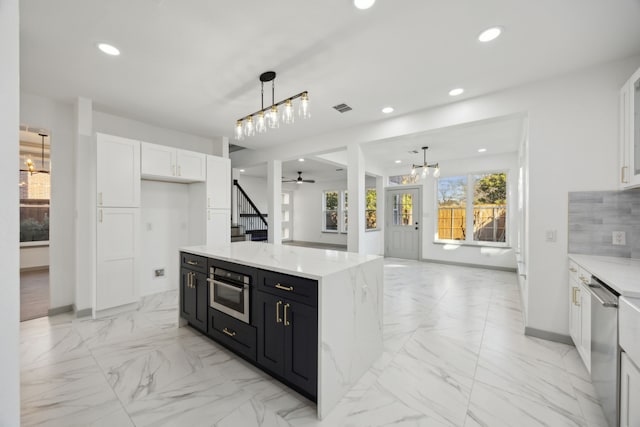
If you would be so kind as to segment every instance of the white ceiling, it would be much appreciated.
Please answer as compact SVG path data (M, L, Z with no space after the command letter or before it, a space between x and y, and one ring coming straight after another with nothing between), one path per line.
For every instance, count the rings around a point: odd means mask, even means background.
M282 175L283 179L297 179L297 171L303 171L302 175L303 179L310 179L314 180L318 183L330 181L347 180L347 172L346 167L329 163L328 162L307 157L303 163L296 160L288 161L282 163ZM245 169L241 176L251 176L266 179L267 175L267 166L264 164ZM338 171L337 169L343 169Z
M307 89L311 97L312 118L241 142L249 148L262 148L389 117L379 113L382 106L393 105L394 116L479 95L640 52L640 0L451 0L445 1L403 0L380 0L368 11L355 10L351 0L302 1L298 0L224 2L207 0L21 0L21 89L69 102L79 96L92 98L96 109L204 136L231 135L235 119L259 109L259 74L267 70L276 70L276 101ZM475 37L484 29L497 24L505 28L504 35L490 44L480 44ZM119 46L123 55L109 58L94 47L101 40ZM354 109L341 115L330 107L344 101ZM460 98L450 98L447 91L459 85L467 90Z

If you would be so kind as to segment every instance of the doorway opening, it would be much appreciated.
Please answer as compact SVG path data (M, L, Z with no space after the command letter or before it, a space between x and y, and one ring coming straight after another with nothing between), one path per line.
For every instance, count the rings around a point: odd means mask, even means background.
M45 129L21 126L20 131L19 169L20 231L20 319L22 321L48 316L50 304L49 273L49 230L51 183L50 142L50 132Z

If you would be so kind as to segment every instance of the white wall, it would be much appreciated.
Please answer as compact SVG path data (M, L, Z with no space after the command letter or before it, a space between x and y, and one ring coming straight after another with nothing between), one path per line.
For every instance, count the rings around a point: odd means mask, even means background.
M44 97L21 92L20 121L24 124L48 129L51 133L51 191L50 216L50 309L73 305L75 297L75 258L69 254L75 254L75 158L73 116L73 106Z
M0 356L0 426L20 426L20 420L19 301L19 211L18 174L16 170L16 160L19 155L19 86L19 13L18 0L5 0L0 6L0 51L2 55L0 66L0 192L2 199L0 206L0 269L2 276L0 283L0 341L1 345Z
M508 194L507 195L508 210L507 237L510 248L503 248L445 245L438 243L434 243L434 237L437 231L437 196L435 180L430 177L423 185L423 214L422 259L462 263L516 269L516 264L514 247L516 243L517 223L517 186L518 172L517 153L512 153L493 156L478 156L473 158L444 161L439 161L443 177L462 175L479 172L507 171Z
M147 142L215 155L221 154L214 143L214 138L208 138L173 130L126 118L94 110L93 117L94 132L99 132Z
M48 244L43 246L36 246L20 247L20 269L44 268L49 266L49 248Z
M141 296L168 290L178 289L179 277L178 248L189 244L189 184L184 184L142 180L141 185L141 252L140 285ZM154 278L154 270L159 268L165 269L165 276L160 278Z
M517 114L529 114L529 233L527 246L528 260L528 327L544 331L568 335L567 294L567 192L574 191L616 189L619 174L617 149L618 99L619 88L640 65L640 57L636 56L488 95L464 100L443 106L327 134L263 150L244 150L234 153L233 167L245 167L261 163L272 158L291 158L325 150L339 149L349 144L361 143L427 131L470 122ZM557 242L545 242L545 230L557 230Z
M261 178L239 174L238 182L262 214L268 213L267 182L267 177Z
M300 241L315 242L342 245L347 245L347 233L322 232L322 225L323 217L322 195L324 191L332 190L335 191L343 191L347 190L347 180L343 179L344 180L319 182L314 184L293 184L287 185L287 189L293 187L293 240Z

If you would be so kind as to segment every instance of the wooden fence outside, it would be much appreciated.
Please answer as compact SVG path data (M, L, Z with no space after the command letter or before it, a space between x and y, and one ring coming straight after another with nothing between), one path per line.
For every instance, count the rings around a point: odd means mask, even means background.
M474 207L474 240L479 241L505 242L506 234L506 205L491 205L489 206L478 206ZM446 240L465 240L466 236L466 207L440 207L438 210L438 238Z

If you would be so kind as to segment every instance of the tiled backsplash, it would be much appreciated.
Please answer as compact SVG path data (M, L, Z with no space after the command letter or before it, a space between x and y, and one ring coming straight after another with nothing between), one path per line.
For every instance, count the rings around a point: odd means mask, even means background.
M627 191L569 192L568 219L568 253L622 257L631 258L640 258L640 191L633 190ZM626 233L626 245L612 245L612 235L613 231L622 231Z

